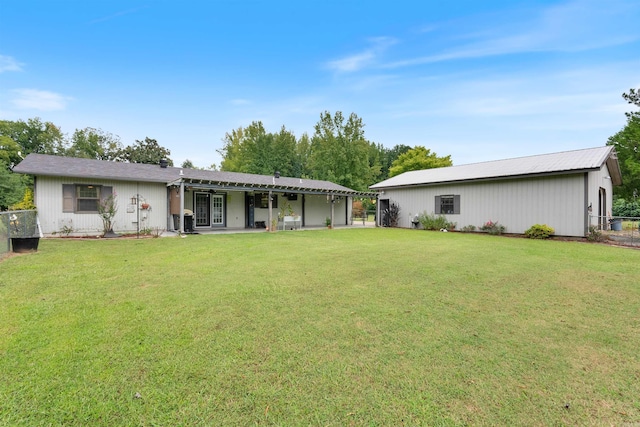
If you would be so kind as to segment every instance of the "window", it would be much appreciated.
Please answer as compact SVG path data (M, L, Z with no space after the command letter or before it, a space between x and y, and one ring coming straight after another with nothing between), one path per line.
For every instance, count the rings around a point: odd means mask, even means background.
M63 212L84 213L98 213L98 205L100 201L105 199L112 194L112 187L108 186L93 185L87 184L63 184Z
M259 208L263 208L268 209L269 195L269 193L256 193L255 196L255 206ZM278 199L277 195L273 194L272 197L272 208L278 208Z
M442 195L435 197L435 214L460 214L460 195Z

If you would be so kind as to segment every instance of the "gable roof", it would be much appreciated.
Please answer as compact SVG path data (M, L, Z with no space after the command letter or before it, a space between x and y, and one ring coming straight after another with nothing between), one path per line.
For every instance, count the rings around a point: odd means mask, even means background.
M263 175L170 167L163 168L157 165L107 161L38 154L31 153L23 161L13 168L13 172L43 176L69 177L126 181L163 183L169 185L179 185L182 181L187 185L224 189L245 190L255 190L264 189L280 191L302 192L312 194L336 194L356 196L371 194L361 192L327 181L285 177L276 178L272 176Z
M614 147L608 146L594 148L492 161L455 166L405 172L369 187L376 190L393 187L402 187L422 185L428 185L493 179L520 178L531 176L552 175L571 173L577 173L598 170L606 163L614 185L621 185L621 174Z

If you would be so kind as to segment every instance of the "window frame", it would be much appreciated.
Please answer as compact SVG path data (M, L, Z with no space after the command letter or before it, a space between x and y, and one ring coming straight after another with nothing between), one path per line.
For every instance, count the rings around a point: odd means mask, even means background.
M113 187L104 185L85 183L80 184L62 184L63 202L62 209L64 213L87 214L98 214L98 204L106 199L113 194ZM93 200L96 204L96 209L94 210L79 209L79 202ZM80 194L82 188L95 188L97 197L81 197Z
M460 195L448 194L441 195L435 196L435 208L434 210L435 214L446 215L455 215L460 214ZM445 200L451 200L451 203L447 203L445 206L443 203ZM445 212L443 208L451 206L451 209Z

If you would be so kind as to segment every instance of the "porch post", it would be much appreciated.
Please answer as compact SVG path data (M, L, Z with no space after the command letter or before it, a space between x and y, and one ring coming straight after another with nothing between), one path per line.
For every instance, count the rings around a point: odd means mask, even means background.
M268 224L267 226L270 231L274 231L276 230L272 230L272 198L273 194L271 190L269 191L268 204Z
M334 226L334 209L335 199L335 195L332 194L331 197L331 207L330 214L331 228L335 227Z
M184 181L180 181L180 214L179 231L182 235L184 232Z

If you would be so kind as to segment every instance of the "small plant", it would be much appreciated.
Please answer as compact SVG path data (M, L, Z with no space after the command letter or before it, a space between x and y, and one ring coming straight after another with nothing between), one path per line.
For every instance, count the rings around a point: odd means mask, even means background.
M72 227L68 225L65 225L61 228L60 233L66 236L69 236L73 231L73 227Z
M484 224L480 227L480 230L492 235L499 235L505 232L506 228L506 227L500 224L496 221L496 223L490 220Z
M602 242L607 240L607 237L595 226L590 226L589 228L589 232L586 237L588 241L593 242Z
M113 234L113 220L118 210L116 196L115 192L105 199L98 202L98 213L103 223L103 236L107 236L109 234Z
M326 217L325 220L325 225L328 227L332 226L331 225L331 219L328 217Z
M395 203L391 203L388 209L385 209L384 214L387 216L388 220L388 226L391 227L397 227L399 219L400 209L399 205Z
M463 227L462 226L461 232L475 232L476 230L476 226L472 225L467 225Z
M525 235L529 238L534 239L547 239L551 237L555 233L555 229L545 224L541 225L542 224L535 224L525 231Z
M426 230L451 230L455 228L456 224L448 221L444 215L427 214L426 212L418 216L418 221L422 226Z
M151 234L153 238L159 238L165 230L166 229L164 229L160 227L153 227L151 230Z

